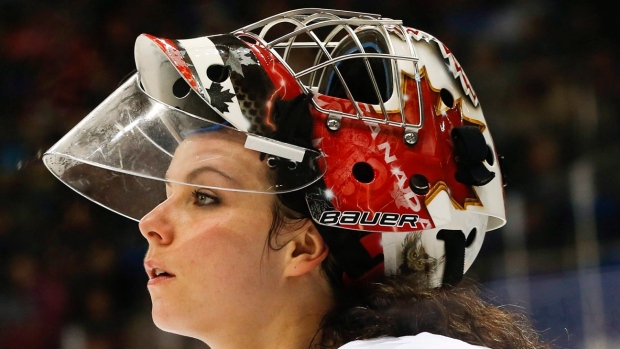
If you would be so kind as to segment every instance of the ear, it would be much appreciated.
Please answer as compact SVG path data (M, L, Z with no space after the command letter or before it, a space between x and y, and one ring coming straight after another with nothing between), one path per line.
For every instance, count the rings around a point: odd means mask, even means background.
M310 219L307 219L302 226L294 233L294 237L289 241L285 247L287 255L287 260L284 272L286 277L293 276L300 276L319 268L322 262L328 255L329 249L323 238Z

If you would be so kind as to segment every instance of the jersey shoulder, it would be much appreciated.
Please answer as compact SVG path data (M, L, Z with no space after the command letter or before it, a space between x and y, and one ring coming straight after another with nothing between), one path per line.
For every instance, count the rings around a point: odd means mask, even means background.
M367 340L359 340L348 343L338 349L445 349L489 349L485 347L475 346L459 340L439 335L424 332L417 335L398 337L385 337Z

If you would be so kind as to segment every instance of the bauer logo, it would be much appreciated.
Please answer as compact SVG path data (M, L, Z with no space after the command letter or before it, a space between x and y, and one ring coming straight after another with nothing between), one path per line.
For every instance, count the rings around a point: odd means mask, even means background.
M416 214L405 214L378 212L373 214L367 211L362 212L358 211L324 211L319 218L319 223L326 225L338 225L342 226L351 225L374 226L378 225L383 226L393 226L402 227L407 224L412 228L417 228L417 223L420 217Z

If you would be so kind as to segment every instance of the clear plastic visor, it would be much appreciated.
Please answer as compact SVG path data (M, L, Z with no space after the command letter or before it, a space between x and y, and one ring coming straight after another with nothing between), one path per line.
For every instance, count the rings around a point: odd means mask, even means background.
M128 80L43 155L43 160L48 169L64 183L85 197L113 211L137 221L166 199L166 187L173 185L187 185L204 188L271 194L294 191L308 186L322 177L326 168L324 156L316 151L241 132L230 127L210 121L206 118L189 114L154 99L141 90L137 73ZM220 118L213 111L214 119ZM205 109L211 108L205 103Z

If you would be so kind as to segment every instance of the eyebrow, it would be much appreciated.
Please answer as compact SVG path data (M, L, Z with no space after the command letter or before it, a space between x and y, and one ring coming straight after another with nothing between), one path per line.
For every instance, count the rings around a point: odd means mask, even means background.
M240 182L226 173L220 170L210 166L202 166L204 167L199 167L193 170L187 174L185 178L185 182L189 184L198 184L196 183L192 183L193 179L194 180L204 172L214 172L218 174L228 180L240 186ZM169 176L165 176L165 180L169 180ZM168 181L165 185L169 185Z

